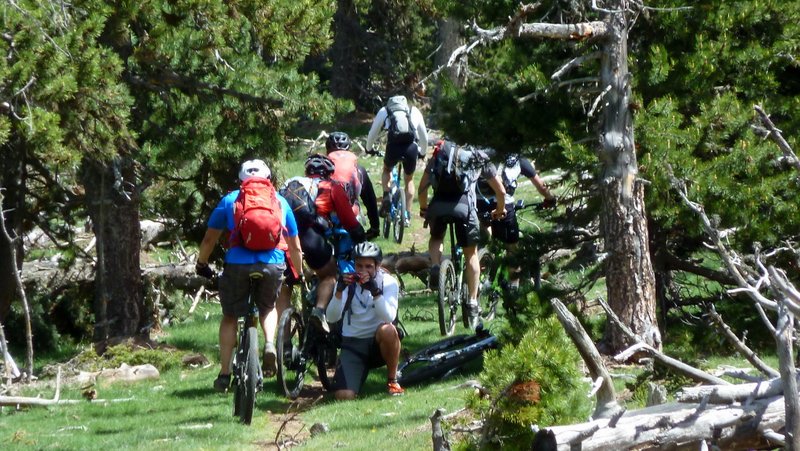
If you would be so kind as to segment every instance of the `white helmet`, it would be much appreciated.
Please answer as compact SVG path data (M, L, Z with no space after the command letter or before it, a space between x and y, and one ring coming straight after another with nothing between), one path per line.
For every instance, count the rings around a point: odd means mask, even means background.
M270 178L271 172L269 168L263 160L257 159L246 161L243 163L239 172L239 178L242 182L252 177Z

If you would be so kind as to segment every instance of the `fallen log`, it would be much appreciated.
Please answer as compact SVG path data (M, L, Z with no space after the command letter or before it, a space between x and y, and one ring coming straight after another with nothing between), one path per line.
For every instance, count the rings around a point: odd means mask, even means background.
M654 450L659 449L698 449L703 440L724 450L741 450L777 445L772 440L779 440L781 435L774 432L784 429L785 413L783 398L779 396L756 400L749 404L738 404L727 406L715 405L702 402L697 404L671 403L625 412L612 427L611 419L598 419L586 423L543 428L537 436L533 450L555 449L565 451L578 448L584 451L618 449Z
M706 397L708 397L709 402L716 404L731 404L737 402L741 402L751 399L755 399L783 395L783 384L781 378L775 378L767 381L752 383L732 385L706 385L695 387L686 387L676 393L675 397L678 402L697 402Z

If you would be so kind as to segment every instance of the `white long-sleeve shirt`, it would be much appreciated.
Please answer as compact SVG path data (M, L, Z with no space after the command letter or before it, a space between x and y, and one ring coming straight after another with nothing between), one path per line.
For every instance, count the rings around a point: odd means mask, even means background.
M410 118L412 127L415 132L416 141L420 148L422 154L427 154L428 138L427 131L422 114L415 106L410 106ZM378 112L374 119L367 138L366 149L373 149L380 132L389 128L388 113L384 106Z
M374 298L370 292L356 285L349 285L338 298L335 290L326 312L328 322L336 322L344 316L342 335L346 337L361 338L370 338L374 336L377 329L382 323L390 323L397 317L399 286L397 280L391 275L379 269L377 277L378 284L383 287L383 294ZM355 289L350 308L351 315L344 311L344 307L349 291Z

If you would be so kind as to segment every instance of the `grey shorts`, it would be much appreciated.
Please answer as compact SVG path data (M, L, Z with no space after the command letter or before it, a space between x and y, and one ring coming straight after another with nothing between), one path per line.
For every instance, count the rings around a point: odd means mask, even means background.
M367 338L363 338L343 337L339 363L335 375L333 390L351 390L357 394L367 377L369 370L380 367L385 365L386 363L381 355L379 346L375 337Z
M445 237L448 223L453 223L455 228L456 241L460 246L465 247L473 246L478 244L480 240L480 226L477 213L468 203L461 201L450 202L446 201L433 201L429 206L427 213L427 217L430 228L431 237L435 239L441 239Z
M256 304L260 312L264 313L274 308L283 280L283 273L286 268L285 264L273 264L257 263L255 264L226 264L219 280L219 289L221 306L224 315L237 317L246 315L248 311L247 307L250 288L250 273L260 273L263 277L257 282L256 295Z

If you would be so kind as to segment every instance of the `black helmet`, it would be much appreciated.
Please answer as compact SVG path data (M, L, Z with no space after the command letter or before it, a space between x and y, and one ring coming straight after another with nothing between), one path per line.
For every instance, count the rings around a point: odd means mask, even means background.
M364 241L356 245L353 250L353 258L373 258L376 262L376 264L380 264L382 260L382 252L380 248L377 244L368 241Z
M507 155L505 163L505 166L509 168L515 167L519 160L519 154L513 153Z
M330 133L326 141L326 149L328 153L338 150L349 150L351 145L351 140L347 133L337 131Z
M312 154L307 159L305 163L305 175L307 176L318 175L323 177L327 177L334 173L335 167L334 163L326 156L319 154Z

